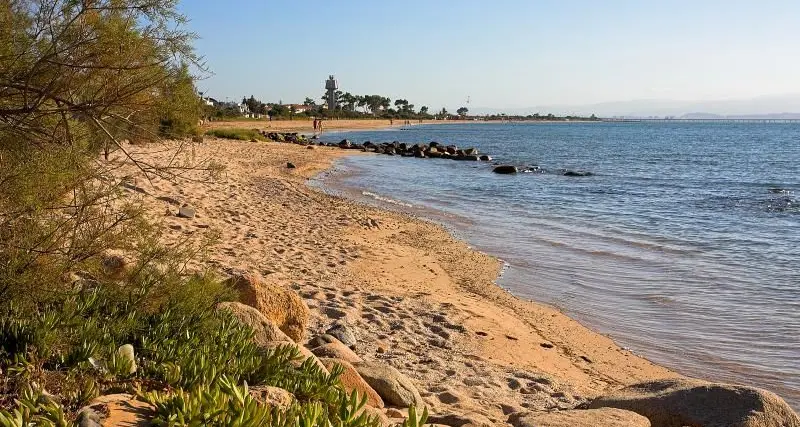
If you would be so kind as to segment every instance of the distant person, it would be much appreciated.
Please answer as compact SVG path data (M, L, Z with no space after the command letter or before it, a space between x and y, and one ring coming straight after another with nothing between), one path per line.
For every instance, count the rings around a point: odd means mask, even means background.
M316 118L314 118L313 121L313 127L314 131L316 131L318 127L318 122Z
M390 118L389 122L390 120L390 126L393 125L393 119Z

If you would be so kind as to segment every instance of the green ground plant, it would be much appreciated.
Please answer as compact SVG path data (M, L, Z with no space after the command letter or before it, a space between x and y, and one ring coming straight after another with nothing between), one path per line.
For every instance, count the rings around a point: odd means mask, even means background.
M217 137L217 138L230 139L248 141L253 140L264 141L268 140L256 130L250 129L222 128L219 129L213 129L206 132L205 135Z

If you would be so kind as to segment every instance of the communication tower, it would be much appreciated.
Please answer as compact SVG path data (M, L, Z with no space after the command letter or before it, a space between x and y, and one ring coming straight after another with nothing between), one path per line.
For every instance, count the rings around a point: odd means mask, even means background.
M327 92L327 97L328 109L331 111L335 110L336 104L336 97L335 93L338 88L338 84L333 75L330 75L328 80L325 83L325 88Z

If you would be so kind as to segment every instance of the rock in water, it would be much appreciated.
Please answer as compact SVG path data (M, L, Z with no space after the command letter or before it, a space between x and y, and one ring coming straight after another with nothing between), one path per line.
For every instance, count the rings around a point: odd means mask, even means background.
M178 212L178 216L184 218L191 218L195 217L196 213L196 209L190 205L188 204L184 204L184 205L180 207Z
M226 281L227 286L238 291L240 302L255 308L268 319L275 323L287 336L296 342L301 342L304 336L310 313L302 299L297 293L290 289L264 281L262 277L256 273L234 271Z
M548 412L526 412L514 413L509 416L508 423L515 427L537 427L541 426L554 427L594 427L598 426L609 427L651 427L650 421L646 418L633 412L611 408L579 410L572 410Z
M590 176L594 175L590 172L584 171L576 171L568 170L563 173L564 176L573 177L583 177Z
M357 340L355 334L350 326L343 322L339 321L329 328L325 333L334 337L340 341L343 344L348 347L352 350L356 350L357 344Z
M752 387L715 383L691 379L678 378L650 381L629 386L605 396L596 399L589 404L589 408L617 408L635 412L648 418L654 427L680 427L684 426L727 427L800 427L800 419L783 399L770 392Z
M492 157L488 155L482 155L479 157L481 161L491 161L492 159Z
M512 165L501 165L493 168L493 172L495 173L502 174L516 174L518 171L517 167Z
M394 406L403 407L407 407L414 405L418 408L422 408L424 403L417 389L410 379L391 366L378 362L361 362L354 364L354 366L363 379L383 398L384 402Z
M263 346L270 342L279 341L291 341L291 339L273 322L256 309L250 306L237 302L222 302L215 307L219 311L228 311L242 323L250 327L254 333L253 340L258 346Z
M117 352L117 356L124 360L128 361L130 364L129 374L132 374L136 372L137 368L135 357L134 348L131 344L124 344L118 348Z

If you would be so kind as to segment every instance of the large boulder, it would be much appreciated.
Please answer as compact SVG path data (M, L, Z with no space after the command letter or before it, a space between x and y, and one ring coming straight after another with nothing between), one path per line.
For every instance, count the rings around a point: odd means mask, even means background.
M454 414L432 415L428 417L428 423L452 427L491 427L497 425L485 416L477 413L470 413L466 414Z
M254 332L253 340L258 346L263 346L270 342L279 341L292 341L276 324L266 317L259 311L253 307L237 302L221 302L216 307L217 310L230 312L238 321L250 327Z
M366 395L368 405L374 408L384 408L384 401L380 396L361 376L352 364L346 361L332 358L320 358L321 361L330 372L336 365L341 366L344 370L342 374L339 378L341 382L348 394L355 390L359 394L359 398Z
M351 363L356 363L364 360L349 348L337 340L333 342L326 343L311 349L312 353L319 357L324 357L344 360Z
M296 342L302 341L308 323L310 312L302 299L297 293L290 289L264 281L258 274L252 273L233 272L231 277L225 282L239 292L239 300L243 303L255 308L267 318L273 322L290 338Z
M360 362L353 365L361 376L381 397L388 404L400 407L407 407L414 405L418 408L422 408L424 404L419 392L410 379L391 366L378 362Z
M635 412L648 418L654 427L673 427L692 426L715 427L800 427L800 420L786 402L773 393L752 387L715 383L691 379L677 378L651 381L633 385L593 400L587 407L592 408L617 408Z
M79 425L84 426L101 427L122 426L147 426L151 425L151 420L156 414L154 408L150 405L144 402L137 400L130 394L121 393L101 396L94 399L86 406L79 411L77 419Z
M542 426L553 427L594 427L598 426L609 427L651 427L650 421L645 417L634 412L613 408L604 408L600 409L580 410L570 410L550 412L526 412L514 413L509 416L508 423L515 427L538 427Z

